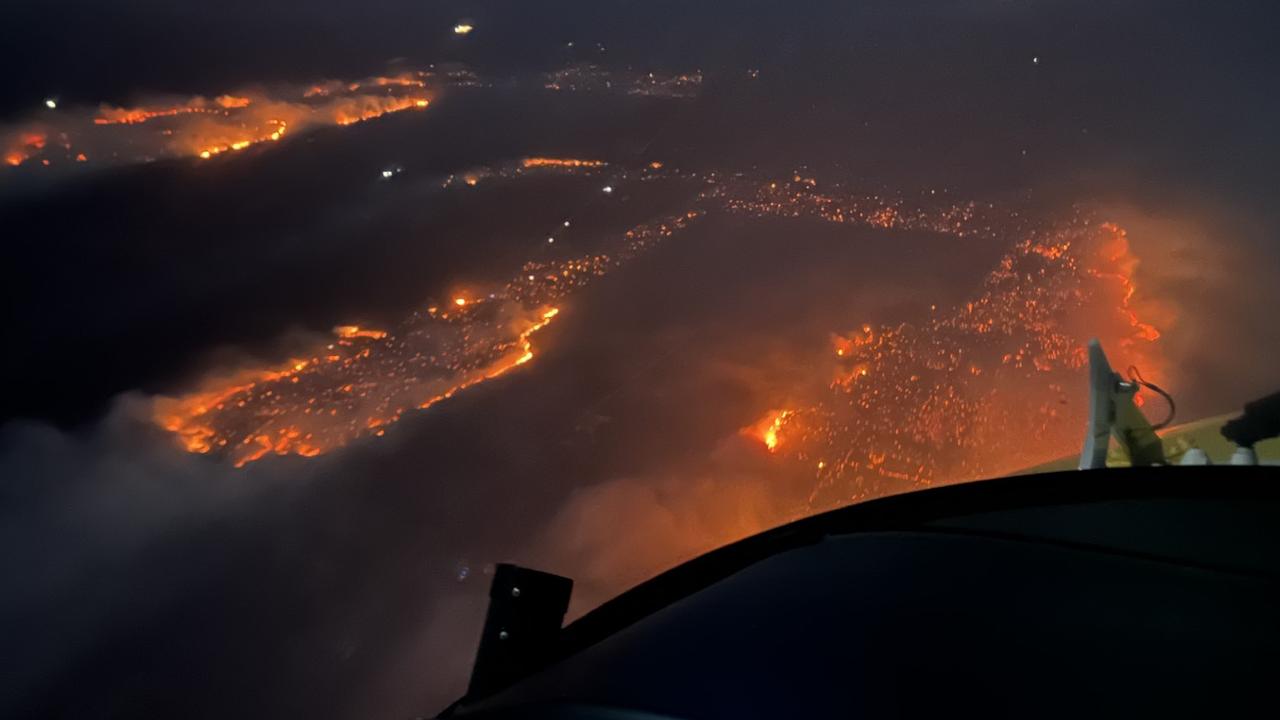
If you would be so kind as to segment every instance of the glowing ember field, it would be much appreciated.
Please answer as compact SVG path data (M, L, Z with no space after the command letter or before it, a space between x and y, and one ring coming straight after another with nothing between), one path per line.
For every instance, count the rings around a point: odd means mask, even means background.
M161 98L139 105L125 107L103 104L95 108L74 107L52 110L10 129L0 128L4 164L15 167L30 163L48 166L81 163L119 163L142 162L168 157L196 157L206 159L223 153L243 150L255 145L279 141L288 134L329 125L349 125L392 113L429 107L436 88L449 81L430 72L417 71L352 81L328 81L304 87L251 88L215 97Z
M156 422L179 437L187 450L226 457L238 467L270 454L312 456L338 448L361 436L380 436L407 413L428 408L469 387L502 376L534 358L536 333L556 319L563 298L685 226L698 215L693 212L631 229L617 245L614 253L526 263L515 277L492 292L459 295L422 308L389 331L345 325L334 328L334 341L316 349L310 357L294 359L278 368L242 372L233 377L209 380L205 389L180 398L160 398L156 404Z
M351 125L393 113L427 108L443 89L474 89L488 84L475 72L462 66L432 67L352 80L326 80L307 85L251 86L213 97L159 97L125 106L104 103L94 107L61 104L52 99L37 113L21 121L0 127L0 159L5 167L68 168L100 164L129 164L179 157L209 158L269 143L318 127ZM574 66L547 76L563 78L590 77L592 82L554 88L558 90L602 92L667 99L694 98L701 85L701 75L665 75L639 72L615 73L593 66ZM558 158L530 158L528 167L602 167L598 161L584 161L587 165L556 165Z
M1122 271L1131 261L1123 230L1113 225L1079 223L1047 236L1021 240L984 281L981 293L957 308L936 308L922 323L880 327L867 325L833 337L831 351L836 367L827 389L816 397L798 397L796 406L768 416L770 424L760 437L769 449L813 470L816 482L809 506L821 507L939 483L1004 474L1071 452L1079 443L1084 422L1083 381L1086 359L1083 344L1093 334L1101 337L1116 359L1141 366L1147 375L1161 375L1157 329L1139 319L1129 304L1133 284Z
M828 188L801 174L775 180L682 172L652 162L634 175L640 179L696 178L705 188L685 212L632 228L591 255L530 262L494 291L439 299L389 329L338 325L332 342L282 366L209 382L201 392L157 402L157 422L178 436L188 450L222 457L239 466L270 454L316 456L367 435L380 435L406 414L429 407L469 387L512 371L536 357L538 331L554 320L573 295L710 212L753 218L784 217L947 234L957 241L995 240L1008 249L968 301L887 327L864 325L852 314L847 328L832 328L831 343L808 377L776 378L787 401L758 419L744 418L744 434L759 441L781 471L813 478L805 511L926 485L1007 472L1069 452L1079 441L1085 405L1080 400L1087 339L1100 336L1118 367L1135 364L1158 383L1163 371L1158 332L1135 299L1134 259L1124 229L1081 212L1064 220L1036 221L1015 209L975 203L921 202ZM594 174L607 165L590 160L527 158L511 176L534 168ZM620 181L632 176L609 166Z

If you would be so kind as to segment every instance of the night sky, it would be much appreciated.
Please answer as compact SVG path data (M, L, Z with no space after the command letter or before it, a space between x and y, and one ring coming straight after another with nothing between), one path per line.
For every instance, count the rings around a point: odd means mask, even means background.
M301 104L311 84L430 71L431 105L348 124L312 120L281 138L205 160L147 129L171 121L179 136L210 112L123 128L96 144L116 160L39 164L47 148L12 140L35 158L0 168L0 221L8 260L0 272L8 310L0 408L0 569L10 589L0 597L0 715L8 717L247 716L405 717L436 712L463 690L485 605L488 566L512 560L576 577L574 614L689 556L794 516L813 483L741 429L832 380L815 358L858 326L899 327L974 298L1011 244L1004 233L962 242L949 234L716 212L558 302L557 320L536 334L534 359L319 457L269 456L240 470L216 455L187 454L153 418L155 398L181 396L222 375L281 364L329 341L334 325L393 328L427 304L495 291L532 261L610 251L629 229L697 207L706 178L762 183L811 177L865 195L976 203L1062 223L1083 209L1128 229L1137 312L1160 327L1159 369L1185 420L1229 411L1279 386L1280 333L1268 311L1280 302L1280 214L1273 200L1280 157L1276 11L1267 3L1005 1L720 3L656 2L155 1L19 0L2 9L0 138L7 142L50 118L93 119L110 107L158 107L226 94ZM612 74L608 88L550 91L546 74L590 64ZM526 157L600 158L605 170L520 174ZM701 72L692 97L629 91L660 79ZM463 67L481 82L433 85ZM477 176L474 189L448 179Z

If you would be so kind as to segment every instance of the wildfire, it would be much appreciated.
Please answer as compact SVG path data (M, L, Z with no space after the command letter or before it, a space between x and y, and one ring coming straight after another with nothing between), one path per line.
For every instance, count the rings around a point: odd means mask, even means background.
M367 435L379 435L413 409L424 409L527 363L536 356L532 337L555 319L566 297L677 233L708 211L721 210L758 217L802 217L888 229L930 230L962 238L1006 239L1008 249L969 299L951 308L932 305L908 322L882 326L863 324L833 335L821 376L793 378L786 408L773 410L741 431L765 447L780 464L814 474L811 509L925 485L1004 473L1065 454L1077 446L1086 408L1083 393L1086 340L1099 336L1118 365L1136 364L1157 384L1164 368L1157 330L1145 315L1134 280L1136 263L1123 228L1081 215L1063 222L1037 223L1014 209L970 203L917 207L898 199L849 193L803 176L767 183L708 174L707 188L686 212L630 229L609 252L568 259L531 261L495 292L453 295L386 331L339 325L336 341L293 363L218 381L191 395L157 404L157 420L190 450L226 457L239 466L270 454L312 455L326 452ZM528 157L516 168L553 167L589 172L597 161Z
M351 125L393 113L429 107L432 93L427 90L428 73L411 72L393 76L378 76L355 82L335 81L304 87L281 86L209 97L197 96L126 107L103 104L95 109L65 108L42 117L38 134L28 126L16 130L0 129L0 145L6 165L18 166L36 157L44 165L113 159L117 162L141 161L164 157L196 157L204 159L283 139L286 134L329 125ZM58 147L46 147L45 139L50 133L59 138Z
M451 397L460 391L484 381L496 378L533 359L534 355L532 343L530 337L536 332L547 326L558 313L558 308L551 308L542 313L541 318L518 336L518 354L513 353L481 371L443 393L428 399L417 406L421 410L425 410L439 402Z
M1146 376L1159 384L1165 365L1150 299L1139 299L1133 273L1138 265L1123 229L1079 213L1065 220L1038 221L1016 208L969 203L914 206L901 198L842 192L797 174L786 180L754 184L726 183L712 193L731 212L757 216L807 218L893 230L910 229L1007 242L1009 249L970 300L948 309L933 305L909 322L877 327L868 324L832 336L828 385L819 391L814 378L798 378L792 391L797 411L785 420L785 439L774 452L799 468L817 468L810 510L926 485L1002 474L1077 451L1085 415L1085 342L1099 336L1117 366L1138 365ZM762 434L773 420L771 415L754 428Z
M770 410L762 419L745 429L744 433L759 440L771 452L775 452L779 446L780 440L779 434L788 420L796 414L794 410Z
M1135 331L1134 338L1129 339L1130 345L1134 339L1151 342L1159 339L1160 333L1153 325L1141 321L1130 305L1136 290L1132 277L1137 261L1131 252L1126 231L1113 223L1102 223L1101 228L1104 238L1100 253L1103 261L1116 267L1115 272L1098 271L1100 276L1114 278L1122 287L1123 295L1120 309Z
M608 164L603 161L586 159L539 157L527 157L520 162L523 168L599 168L604 167Z
M413 97L392 97L364 96L344 104L336 110L334 122L341 126L346 126L380 117L386 114L417 108L425 108L429 106L429 99Z
M344 339L363 338L379 340L387 337L388 333L386 331L363 328L357 325L342 325L334 328L333 331L336 336Z
M560 316L559 301L688 225L701 214L692 210L653 224L638 225L617 239L617 252L546 262L529 262L498 291L477 297L454 296L446 305L431 304L390 330L374 330L354 325L336 326L334 343L314 348L309 356L281 365L210 380L198 391L178 398L158 398L155 405L156 424L175 434L186 450L225 458L238 468L269 455L312 456L334 450L364 436L379 436L414 409L425 410L471 387L507 374L535 358L533 336Z
M19 166L33 155L38 153L45 148L47 141L46 131L33 129L27 129L16 132L10 137L4 140L4 159L6 164L12 166Z
M354 82L338 80L332 80L315 84L306 89L303 94L304 98L326 97L354 93L362 89L375 87L382 88L425 88L427 84L424 73L405 72L394 76L377 76Z
M333 329L341 343L315 349L314 356L262 371L247 371L211 382L208 389L180 398L160 398L155 406L156 423L178 436L183 447L192 453L226 453L237 468L271 454L311 457L346 444L365 434L382 435L385 427L399 420L410 407L425 409L472 386L500 376L534 358L532 335L549 324L559 311L553 307L538 311L532 320L517 320L514 338L502 337L504 322L490 329L490 341L477 344L468 342L472 323L454 324L445 343L421 348L448 355L442 363L424 363L421 376L401 377L392 369L406 364L391 345L376 342L394 339L389 332L342 325Z
M1124 232L1112 225L1075 225L1057 230L1044 239L1020 241L985 280L985 292L949 311L935 311L923 325L867 326L836 339L838 372L829 389L788 426L794 458L835 458L821 465L813 502L821 506L920 486L1004 473L1069 453L1078 443L1086 409L1082 387L1086 360L1084 345L1091 336L1100 336L1118 361L1140 363L1150 375L1160 375L1163 364L1154 340L1160 335L1130 309L1132 254L1116 250Z
M98 116L92 119L95 125L140 124L155 119L193 113L217 113L222 111L246 108L253 102L250 98L230 95L223 95L212 99L196 96L183 103L169 106L128 108L116 107L104 104L100 107Z
M131 105L102 104L95 107L71 106L50 97L38 113L14 125L0 126L0 158L7 167L38 165L58 170L83 165L143 163L169 158L190 157L206 159L283 139L286 126L290 134L303 133L319 127L354 125L390 114L429 108L439 87L472 88L486 86L481 76L466 68L438 70L434 67L354 80L332 79L300 85L281 84L258 86L214 96L156 97ZM701 74L666 76L631 71L615 76L589 65L556 75L564 90L591 89L659 97L692 97L701 82ZM567 170L598 169L607 165L600 160L530 157L524 167ZM49 145L25 143L22 136L34 129L58 141ZM460 22L455 29L462 35L472 31L471 23ZM459 180L473 186L483 177L470 176Z

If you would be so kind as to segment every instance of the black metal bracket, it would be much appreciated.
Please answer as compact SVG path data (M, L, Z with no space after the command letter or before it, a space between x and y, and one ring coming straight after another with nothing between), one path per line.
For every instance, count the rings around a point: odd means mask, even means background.
M508 564L497 564L490 592L490 602L468 690L468 697L480 697L506 686L539 666L542 659L553 646L560 632L571 594L573 581L565 577Z

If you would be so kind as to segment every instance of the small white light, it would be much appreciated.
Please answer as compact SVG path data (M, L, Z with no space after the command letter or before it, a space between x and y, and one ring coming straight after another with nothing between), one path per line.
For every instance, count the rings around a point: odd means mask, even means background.
M47 98L45 102L46 107L50 109L56 109L57 105L56 99L51 98Z
M553 243L555 242L555 238L553 237L548 237L547 240L548 244Z
M382 176L384 179L389 178L391 178L394 174L392 170L383 170L382 172Z
M1032 58L1032 60L1033 64L1037 64L1038 65L1040 60L1038 56L1036 56Z
M460 22L454 26L453 30L456 35L465 35L471 32L475 27L471 24L466 22Z
M613 188L614 187L607 185L602 188L603 193L609 194L613 192Z
M565 220L563 223L564 228L565 227L569 227L570 226L570 222L569 220Z

